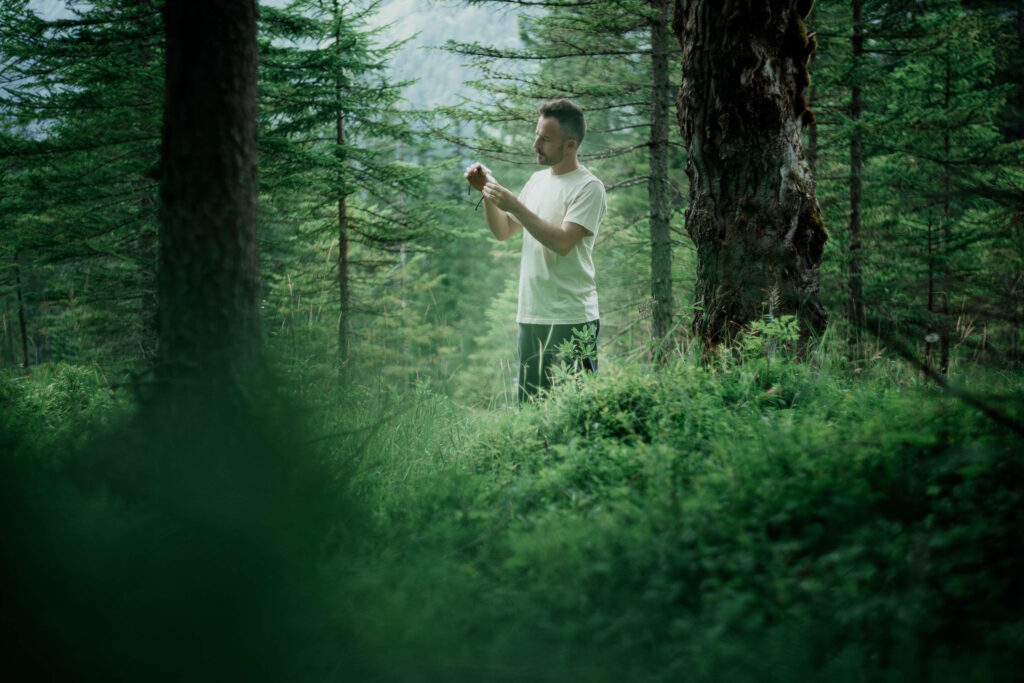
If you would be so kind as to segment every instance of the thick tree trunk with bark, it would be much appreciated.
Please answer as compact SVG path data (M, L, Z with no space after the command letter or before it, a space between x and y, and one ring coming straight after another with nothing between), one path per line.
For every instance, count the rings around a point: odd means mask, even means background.
M225 388L243 382L257 366L260 346L256 230L256 123L257 89L256 12L254 0L167 0L164 11L166 32L166 91L161 150L160 218L158 291L159 313L158 377L188 387L203 386Z
M651 294L653 301L653 335L656 346L656 358L660 360L667 358L667 337L672 327L672 313L673 305L671 263L671 190L668 173L669 131L671 92L668 57L669 45L669 0L652 0L652 9L656 12L650 23L652 54L652 100L650 120L650 176L648 182L650 214L649 218L651 246Z
M697 247L696 311L693 324L695 332L710 348L738 334L744 325L766 314L797 313L805 331L822 332L828 318L818 299L819 270L827 235L814 191L814 180L803 153L801 127L812 119L803 92L808 83L807 62L815 44L807 35L803 19L811 3L805 0L675 0L674 31L682 47L682 84L679 94L679 124L688 149L689 204L686 215L687 231Z

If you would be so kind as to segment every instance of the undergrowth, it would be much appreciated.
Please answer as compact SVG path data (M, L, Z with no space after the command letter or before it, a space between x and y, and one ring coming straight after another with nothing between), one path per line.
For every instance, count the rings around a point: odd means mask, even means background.
M380 386L302 388L302 399L274 403L266 409L289 415L215 430L192 472L168 487L122 462L145 462L147 447L172 460L180 443L155 444L139 433L152 423L124 418L129 401L105 390L102 378L58 367L45 377L4 382L4 442L23 457L63 449L68 464L87 459L99 465L58 467L50 479L7 500L8 512L42 515L48 523L15 527L37 552L19 555L7 540L7 574L25 581L27 556L57 562L65 546L88 559L89 572L100 572L109 554L128 564L102 580L76 570L74 585L90 587L89 608L102 615L111 576L135 592L114 602L120 612L142 619L147 610L127 604L159 594L182 595L193 583L167 591L177 566L212 567L219 582L255 563L263 568L228 596L242 602L271 586L276 596L302 596L241 611L277 625L241 628L246 643L262 643L261 668L299 678L416 681L596 681L1015 680L1024 659L1024 471L1021 439L881 354L853 370L841 357L820 352L800 363L790 360L788 336L744 343L744 357L723 354L707 367L686 356L654 373L649 365L613 365L592 376L566 375L547 399L518 411L488 412L459 407L422 385L406 391ZM997 397L1000 410L1024 420L1024 384L1012 373L964 377L971 392ZM148 588L144 578L162 557L192 558L156 572L162 583ZM234 622L216 611L215 629L196 633L229 639ZM189 617L165 607L150 614L180 627ZM215 483L202 485L207 459L215 461ZM151 641L134 637L144 652L165 654ZM201 550L176 545L193 536L205 539ZM139 481L160 495L158 505L138 491ZM244 647L236 643L224 652L245 657ZM192 495L183 507L167 501ZM245 556L230 557L241 541ZM71 600L66 588L53 599Z
M969 407L886 361L856 376L843 377L817 363L795 363L781 355L722 361L709 369L684 359L656 374L641 365L565 382L545 402L513 415L482 415L436 423L408 414L406 446L396 458L393 444L367 449L363 466L381 468L362 481L361 496L376 511L378 533L360 591L368 607L385 603L412 643L434 643L421 653L436 673L460 679L561 680L577 675L589 680L1013 680L1024 655L1024 562L1016 550L1024 539L1024 478L1020 441ZM1003 380L1001 407L1023 418L1021 385L1009 376ZM444 400L422 396L432 410L450 410ZM485 668L458 676L466 661Z

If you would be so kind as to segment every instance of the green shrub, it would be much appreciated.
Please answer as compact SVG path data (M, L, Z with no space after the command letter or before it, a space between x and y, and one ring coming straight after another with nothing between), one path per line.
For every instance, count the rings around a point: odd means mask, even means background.
M663 680L944 680L988 676L987 680L1012 680L1021 656L1023 561L1014 550L1024 528L1024 471L1018 457L1021 444L968 406L925 389L908 389L884 371L852 381L778 355L769 368L753 359L706 369L683 361L654 374L641 365L566 381L545 401L512 417L496 417L451 458L461 464L423 472L403 491L391 489L382 527L406 569L457 578L412 593L430 593L438 611L457 605L448 633L424 631L450 648L459 637L491 652L495 662L534 662L528 673L540 681L579 674L598 679ZM395 570L377 567L383 576L395 577Z
M113 424L132 407L133 401L125 391L113 388L110 381L97 366L81 366L60 363L52 365L34 366L31 376L9 373L0 375L0 420L5 420L12 430L27 434L39 445L60 444L66 446L71 442L82 445L96 432ZM44 452L56 457L53 449L43 448Z

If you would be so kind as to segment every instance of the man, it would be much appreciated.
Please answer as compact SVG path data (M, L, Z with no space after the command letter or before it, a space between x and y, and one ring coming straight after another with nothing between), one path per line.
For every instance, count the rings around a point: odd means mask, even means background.
M547 101L539 108L534 147L538 163L547 167L533 174L517 197L495 180L487 168L477 162L466 169L466 179L482 194L488 226L498 241L504 241L524 228L518 303L519 402L530 399L549 387L558 347L566 340L572 341L579 352L578 338L582 331L592 338L594 354L581 363L587 371L597 371L596 342L599 325L598 301L592 253L597 232L606 210L605 190L602 182L578 162L578 149L584 138L586 126L582 110L568 99Z

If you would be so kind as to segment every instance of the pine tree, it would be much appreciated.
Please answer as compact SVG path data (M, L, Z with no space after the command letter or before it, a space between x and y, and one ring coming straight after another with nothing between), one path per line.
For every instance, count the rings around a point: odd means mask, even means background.
M822 42L814 70L821 131L820 197L830 224L847 205L850 209L848 229L835 232L836 244L846 252L843 274L829 267L837 295L843 288L851 341L867 328L874 336L883 326L896 328L895 335L920 347L938 369L948 370L954 344L990 344L993 332L1000 328L998 310L1013 311L1016 305L1010 293L1014 260L993 261L991 254L1012 252L1013 178L1021 169L1020 154L999 141L996 125L1007 88L998 86L999 47L985 36L1006 35L998 19L964 11L956 1L890 3L855 0L829 5L817 10L815 27ZM836 154L839 149L860 150L844 160ZM861 22L849 23L859 8Z
M1003 170L1008 166L996 120L1004 99L1004 91L991 87L995 73L994 50L982 39L997 29L981 16L965 13L958 3L947 3L917 17L921 38L914 40L907 58L889 74L885 99L889 106L883 117L884 129L891 134L880 142L879 172L890 187L898 187L902 208L892 220L918 247L908 246L907 253L919 253L921 284L914 288L925 303L923 315L904 316L918 337L926 338L926 360L937 350L937 367L943 374L949 371L952 336L957 333L957 310L979 323L988 319L989 275L980 268L981 255L993 247L996 234L992 229L994 204L983 196L987 189L999 187Z
M44 22L21 0L4 0L0 47L5 59L0 105L4 118L3 161L13 176L5 241L18 254L25 281L25 297L41 360L151 360L155 350L156 175L163 75L162 25L158 3L114 0L69 4L70 17Z
M386 71L388 58L399 45L377 47L377 34L366 26L366 19L375 8L337 0L298 0L281 9L265 7L262 20L262 93L264 192L270 202L266 224L274 236L297 230L302 237L297 248L335 236L327 251L333 256L338 307L336 334L339 367L345 369L351 361L356 313L373 312L381 294L368 292L358 297L356 288L369 282L376 263L424 233L426 226L425 169L401 159L402 152L416 143L414 128L398 110L403 83L389 83ZM313 281L305 291L307 301L323 298L325 291ZM302 277L288 268L289 286L291 276Z

